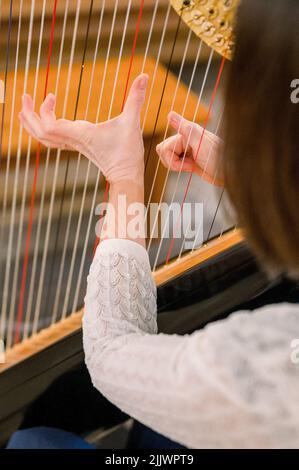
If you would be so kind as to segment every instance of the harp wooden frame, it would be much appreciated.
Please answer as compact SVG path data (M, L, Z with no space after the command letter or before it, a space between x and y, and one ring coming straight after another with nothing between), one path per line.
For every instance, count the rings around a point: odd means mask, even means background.
M34 335L9 349L5 355L5 364L0 365L0 374L6 370L27 359L39 352L46 349L65 337L79 330L82 325L83 309L72 314L66 318L40 331ZM203 262L210 260L217 255L222 252L229 249L243 241L243 236L241 231L237 229L232 229L225 234L220 238L212 240L193 252L183 255L180 259L171 261L168 265L162 267L156 270L153 274L154 279L158 287L170 281Z

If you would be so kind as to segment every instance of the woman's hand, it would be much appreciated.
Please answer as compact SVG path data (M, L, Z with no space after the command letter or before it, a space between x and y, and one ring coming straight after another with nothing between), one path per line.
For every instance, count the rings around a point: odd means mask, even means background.
M223 186L223 179L221 166L222 140L206 129L202 138L202 134L204 129L199 125L187 120L175 112L171 112L168 117L170 125L179 133L168 138L159 144L156 149L159 156L164 166L174 171L195 172L210 183L219 186ZM200 148L198 152L199 144Z
M28 95L23 95L23 107L19 117L22 124L30 135L48 147L73 150L82 153L99 168L110 183L117 183L121 181L129 181L133 180L142 183L144 175L144 149L142 135L140 127L140 113L145 97L148 78L147 74L142 74L136 78L131 87L123 112L115 118L99 124L80 120L72 121L64 119L56 119L54 110L55 106L55 98L53 94L49 94L41 106L39 115L34 111L32 98Z

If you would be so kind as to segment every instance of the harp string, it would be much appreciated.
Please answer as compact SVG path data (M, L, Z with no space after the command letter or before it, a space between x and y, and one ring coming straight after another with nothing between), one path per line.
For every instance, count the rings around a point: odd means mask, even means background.
M140 3L139 13L138 15L135 32L132 48L133 53L132 51L130 58L129 66L126 81L122 104L121 106L121 110L123 110L125 105L128 87L132 69L133 61L137 44L138 35L140 28L141 19L143 11L144 4L144 0L141 0Z
M4 126L6 103L7 77L9 64L11 41L12 14L13 8L13 0L10 0L9 15L9 20L7 37L7 41L5 57L5 62L4 85L4 92L3 99L1 120L0 139L0 175L1 177L2 154L3 140ZM2 213L0 232L0 246L3 246L4 224L4 218ZM0 285L2 288L2 274L3 276L2 268L1 264L0 271ZM0 316L0 337L2 338L5 337L1 334L2 330L2 322Z
M69 150L67 154L66 168L65 168L62 194L60 201L58 216L58 221L56 226L55 235L54 248L49 269L50 274L47 292L44 298L44 305L48 306L51 296L53 278L56 260L58 256L57 252L58 248L59 237L61 230L62 217L68 178L71 157L71 153ZM85 34L84 44L82 57L80 71L78 86L76 96L75 108L74 109L73 120L77 120L78 105L81 92L82 81L89 35L91 21L93 8L93 0L90 0L86 31ZM68 213L67 227L64 236L65 241L69 242L69 237L73 213L73 209L77 187L81 158L80 154L78 154L74 178L72 186L72 192L70 206Z
M177 259L180 259L183 253L184 245L189 229L191 226L192 219L190 219L186 232L184 235L181 246L179 254ZM223 109L218 119L214 132L215 135L218 135L220 127L222 122L223 114ZM191 252L192 252L197 248L196 246L196 242L199 236L200 230L202 229L203 225L203 221L202 221L196 233L195 239L192 247ZM207 161L205 167L203 171L202 178L205 175L208 164L209 163L212 151L211 147L208 154ZM216 180L218 172L221 162L221 158L220 158L218 164L217 162L217 166L212 183ZM203 207L205 207L205 203L209 204L212 201L206 197L205 197L203 201ZM209 239L208 237L207 240Z
M123 111L125 104L127 90L131 72L132 65L136 50L137 40L139 34L141 17L143 12L144 0L141 0L140 3L139 12L136 25L129 66L126 82L124 94L121 107L120 112L124 112ZM114 100L117 80L119 72L120 63L121 63L124 42L129 16L128 12L129 12L131 5L131 0L128 5L127 15L125 20L124 33L122 37L122 41L120 51L117 67L116 76L116 80L114 80L114 84L108 117L109 120L111 117L112 109L112 105ZM108 181L106 181L103 203L104 208L108 201L109 185ZM96 236L95 242L93 250L93 257L99 242L99 237Z
M218 203L217 204L213 219L209 229L207 237L207 241L209 241L211 237L211 234L214 223L216 219L218 210L220 207L221 201L224 194L225 190L226 189L222 188ZM217 178L218 172L219 172L222 161L223 156L221 155L219 159L213 181L214 183ZM224 112L224 108L220 115L219 121L217 125L217 127L215 131L215 133L217 136L222 122ZM196 237L192 248L192 252L194 252L197 235ZM223 223L223 225L219 236L221 237L223 233L224 225ZM209 156L210 158L210 154L209 152Z
M88 240L90 239L90 234L92 221L95 208L97 189L98 191L99 178L99 174L98 172L97 181L95 187L87 228L86 233L84 245L81 257L79 272L76 284L74 299L72 308L72 312L77 311L78 307L78 302L80 289L86 257L88 244ZM155 6L153 13L146 47L142 67L142 71L144 71L145 64L147 59L152 33L157 11L159 1L157 0ZM136 28L135 32L135 36L139 35L138 34L139 30ZM134 48L132 48L132 54L136 53L135 52ZM94 252L97 245L97 242L94 247ZM84 203L84 201L81 202Z
M86 233L84 245L82 253L80 266L79 271L77 284L75 292L74 300L74 304L78 302L80 286L82 279L86 256L88 244L90 237L90 232L92 221L100 179L101 173L99 169L97 173L90 212ZM109 37L103 74L99 100L97 109L96 118L96 122L99 122L100 114L102 103L104 88L105 85L111 48L114 31L118 5L118 0L115 3ZM80 213L84 208L86 191L84 191L83 196L81 202ZM91 164L89 161L88 166L88 174L91 168ZM88 183L86 178L85 185ZM76 311L73 308L72 311Z
M46 265L48 254L48 250L51 228L56 190L59 168L61 153L61 148L56 153L56 157L53 180L50 202L47 222L43 254L42 258L40 275L37 294L32 330L33 334L37 332L41 305L45 273ZM76 6L75 20L74 24L71 48L66 85L62 116L64 118L66 114L67 105L69 94L72 70L73 66L76 41L78 28L79 19L81 3L81 0L78 0Z
M24 220L28 180L30 164L31 136L29 136L27 150L23 186L23 190L20 216L18 226L18 235L17 242L15 263L12 290L10 310L10 318L14 317L16 298L19 269ZM40 155L40 149L38 145L36 155L36 164L33 183L32 194L33 194L30 207L24 258L19 304L16 322L15 342L19 341L21 323L22 319L24 295L27 273L27 269L33 217L35 192L36 188L38 167ZM35 104L37 90L41 51L44 26L46 0L43 0L38 49L35 74L33 96L33 101ZM45 88L45 92L47 88L47 81L46 79Z
M105 8L105 0L102 0L100 17L96 42L93 59L90 81L84 119L87 119L88 115L93 84L94 84L94 77L99 46L102 29L103 19ZM58 280L55 292L54 304L52 309L52 319L51 323L54 324L57 318L59 302L61 294L61 286L64 272L65 262L68 244L68 235L65 236L62 256L59 271ZM71 266L69 272L72 273L75 260L78 244L84 208L85 199L88 186L91 163L88 161L82 197L80 210L77 225L75 240L72 255ZM80 163L81 154L78 154L78 160ZM65 233L69 234L69 227ZM50 302L49 297L47 303ZM68 222L68 228L69 226L69 220ZM72 277L72 274L68 275ZM49 283L50 287L51 283Z
M153 140L156 132L156 128L160 113L161 107L163 100L166 86L169 74L171 64L173 55L175 48L181 21L181 17L179 17L175 33L172 47L167 67L167 69L164 81L161 95L159 103L155 121L148 152L145 161L145 173L146 171L148 162L152 147ZM160 55L162 48L162 42L164 42L166 27L162 33L160 46L155 66L155 73L159 62ZM106 183L104 198L104 206L107 202L108 196L109 185L110 184ZM167 25L170 11L170 5L169 3L164 25ZM94 249L94 254L99 241L97 237ZM101 217L100 226L102 225L103 221L103 217ZM149 107L150 97L147 106L147 112ZM152 82L151 92L152 92L154 80ZM145 123L146 118L145 116L144 123Z
M165 79L164 81L161 95L157 112L154 125L153 131L145 163L145 173L146 171L150 155L152 148L152 146L156 130L157 125L164 96L167 82L169 74L172 61L173 55L175 48L181 23L181 17L179 17L175 33L172 47L168 63L167 68Z
M131 0L129 0L126 14L124 27L118 59L115 78L114 80L111 100L108 115L108 121L111 117L112 113L112 109L116 91L116 88L119 72L121 62L123 53L123 48L125 40L128 23L130 13L131 5ZM103 201L103 205L106 205L108 198L109 184L107 180L105 184L105 189ZM94 255L97 246L100 238L96 237L93 252ZM125 92L122 105L120 110L122 113L125 102L126 92L125 88ZM129 68L127 80L127 82L129 81L131 68ZM137 35L139 31L138 20L137 22L137 29L136 27ZM143 0L141 0L141 13L143 8ZM134 56L136 44L135 44L135 48L133 44L133 56ZM133 42L135 43L135 37ZM136 38L136 31L135 35Z
M59 266L59 273L55 296L52 323L57 320L60 301L63 300L63 305L61 318L65 318L67 314L73 280L79 240L80 230L83 214L90 173L91 164L88 163L77 227L70 266L65 269L66 256L71 226L71 220L74 215L74 202L78 184L79 168L81 156L79 153L75 174L71 203L68 218L66 236L64 242L62 255ZM60 159L61 150L57 150L54 176L54 183L52 187L48 221L47 224L46 234L41 266L41 272L36 300L35 311L32 330L34 334L40 327L40 318L42 303L52 297L49 289L46 298L44 297L43 288L49 253L49 240L51 232L53 213L53 209ZM16 299L16 290L18 275L18 268L20 260L20 251L26 196L26 189L28 182L28 178L30 151L31 140L29 140L27 151L26 167L25 172L25 182L23 190L22 199L20 222L18 226L18 231L16 256L13 275L12 292L12 297L11 302L7 305L10 307L9 316L13 316ZM23 338L28 337L29 333L29 323L34 301L34 289L36 274L38 255L38 248L40 245L43 210L40 210L38 219L36 243L34 247L34 255L32 269L34 276L30 278L30 283L24 329ZM121 62L123 54L123 49L132 0L128 2L128 6L118 61L116 74L113 86L112 96L109 107L109 117L110 117L117 88L117 81ZM151 150L168 77L180 24L180 18L179 18L167 70L153 132L150 142L150 146L146 161L147 165ZM56 232L55 243L54 256L51 261L50 275L50 279L53 280L54 272L54 263L57 256L58 238L61 232L60 227L62 220L62 208L64 201L69 163L69 154L66 169L63 187L63 197L60 206L58 222L59 226ZM78 304L79 295L89 238L89 234L85 239L83 252L81 258L81 262L76 287L72 311L76 311ZM147 57L158 8L158 0L157 0L154 6L153 15L146 44L145 55L143 59L142 71L144 71ZM92 207L86 233L90 234L92 218L96 201L97 190L100 182L100 172L98 172L92 200ZM50 149L48 149L42 188L41 205L43 209L46 187L47 177L50 154ZM88 31L85 37L84 58L80 76L75 109L75 119L78 105L88 36ZM164 22L163 30L156 63L156 72L157 69L167 27L170 5L168 5L167 21ZM68 73L67 88L69 88L70 69L73 65L74 48L77 35L77 31L73 34L72 49ZM134 52L130 60L128 75L125 84L125 89L122 108L125 102L133 61ZM94 59L91 75L90 88L87 101L86 114L87 115L93 80L94 70L97 52L95 52ZM36 71L34 93L33 93L35 101L37 78L39 67L40 51L42 40L40 33L39 48ZM151 96L155 80L153 76L151 92L147 102L147 107L143 122L143 130L147 118L147 114L151 103ZM176 87L175 96L176 96L178 84L182 73L187 51L187 44L186 46ZM20 326L22 321L19 318L19 305L18 308L18 320L15 338L15 342L19 341ZM31 227L30 230L30 236L27 231L26 246L25 257L27 252L27 265L31 234ZM28 39L25 72L25 77L27 69L27 77L30 58L30 51L28 60L28 49L31 42ZM75 27L77 29L76 22L80 16L81 0L77 1ZM62 292L62 279L67 274L67 287L64 294ZM144 0L141 0L137 24L139 19L139 28ZM152 195L160 161L158 161L155 175L154 182L151 186L151 197ZM100 112L100 102L102 101L104 85L103 80L98 109L98 115ZM135 51L138 34L135 30L135 34L132 49ZM14 195L16 188L16 182L19 178L19 167L18 169L14 184ZM168 174L164 182L162 194L164 194L168 178ZM100 31L98 31L96 46L97 51L99 41ZM31 207L33 202L32 214L33 214L35 195L31 199ZM26 286L27 266L25 267L25 277L24 286ZM10 283L11 272L5 277ZM64 104L66 104L69 91L66 92ZM187 185L182 204L184 204L185 195L188 190L189 185ZM189 45L191 31L189 31L187 42ZM116 14L118 4L118 0L115 1L116 7L114 13ZM107 57L105 79L110 51ZM19 138L18 150L18 154L21 153ZM111 41L113 35L114 25L110 35ZM173 109L175 98L174 96L172 103L171 109ZM91 16L92 6L89 13L89 24ZM104 12L102 7L101 14L102 22ZM43 16L42 14L41 27L41 31L43 27ZM188 97L192 85L189 83ZM13 221L15 221L15 208L13 214ZM185 100L184 109L186 108L187 99ZM23 266L22 280L24 275L24 264ZM166 137L168 129L167 127L164 138ZM66 13L64 25L66 23L67 13ZM12 225L15 226L15 223L10 224L10 231ZM161 203L163 195L161 196L159 204ZM9 244L10 249L14 241ZM177 185L173 196L174 197L177 189ZM48 288L51 289L51 281ZM24 292L23 294L23 303L24 305ZM22 305L22 316L24 306ZM65 115L65 105L63 113ZM63 294L65 299L61 299ZM45 5L45 0L44 0L43 9ZM21 19L19 19L21 26Z
M77 284L75 292L74 302L78 303L80 285L82 280L83 272L87 250L88 242L90 238L90 232L95 206L97 193L99 188L100 179L101 173L98 169L94 190L91 207L86 233L84 246L82 254L81 259ZM101 108L103 96L104 88L106 81L109 60L116 19L118 4L118 0L115 3L114 9L107 50L104 68L99 100L98 105L96 118L96 122L99 122ZM85 199L86 198L82 198L81 207L84 205Z
M98 122L99 118L102 101L105 82L106 82L106 78L110 53L112 41L115 27L115 23L118 5L118 0L116 0L114 10L111 29L110 32L108 47L105 64L100 95L98 106L96 122ZM92 206L90 217L92 217L94 208L96 194L98 190L100 181L100 171L98 170L96 182L94 190L94 194ZM98 239L96 239L94 246L94 253L96 248ZM85 252L84 257L85 259L86 254ZM83 266L82 267L82 274L83 272ZM106 186L106 192L107 190L107 184ZM88 222L91 223L91 220ZM80 270L81 272L81 265Z
M4 183L3 198L1 218L1 236L0 240L1 242L1 246L3 246L4 227L6 220L7 201L7 197L9 181L10 166L11 156L11 148L13 125L13 119L15 111L15 103L16 89L17 75L19 60L19 48L21 28L22 12L22 0L21 0L20 4L19 13L18 29L17 38L17 42L14 71L14 77L11 107L12 108L9 133L7 154L5 176ZM2 274L2 268L1 271Z
M155 63L155 66L152 78L151 79L151 83L148 98L146 105L143 121L142 129L142 133L144 133L144 129L146 122L148 114L149 107L151 100L154 85L156 78L157 71L163 44L164 44L165 36L169 19L170 9L170 5L169 3L165 17L162 31L160 39L159 47Z
M223 197L225 193L225 187L223 187L221 191L217 205L209 230L207 238L208 241L210 239L213 227L215 222L217 218L218 213L222 202L223 201ZM225 219L222 224L222 226L219 237L222 237L224 230L225 224L226 226ZM217 174L219 169L220 169L221 161L223 157L222 155L222 157L217 168L217 172L216 173L215 178L217 178ZM191 250L194 251L194 248ZM236 225L234 228L236 229Z
M72 252L72 256L67 281L67 286L65 292L64 300L62 310L62 314L61 318L65 318L67 314L67 310L69 299L70 294L73 275L75 264L77 248L79 240L80 231L83 214L84 205L82 202L85 199L87 188L89 173L91 167L91 163L89 161L88 165L87 172L85 180L84 190L83 195L81 200L81 205L79 217L77 224L77 227L75 237L75 241ZM68 234L65 238L68 239ZM95 58L96 60L96 55Z
M17 192L18 186L21 155L21 144L23 131L23 127L20 125L19 130L17 150L16 165L14 176L13 190L11 214L10 221L8 243L6 264L5 271L5 277L3 295L2 315L4 319L4 323L6 323L7 310L8 294L9 283L11 272L12 251L14 234L15 218L17 199ZM28 39L26 55L25 70L23 93L26 93L27 87L29 66L30 62L32 34L35 4L35 1L32 1L31 5L29 26L28 33ZM7 342L9 346L12 339L12 330L11 326L14 318L9 318L8 325L8 337ZM22 13L23 2L21 0L20 5L20 10Z
M110 103L108 115L108 119L110 119L112 114L112 108L115 96L116 90L116 86L119 74L120 66L123 54L124 43L125 41L127 28L131 9L131 2L129 2L127 8L123 33L120 47L118 60L115 77L114 79L112 95ZM67 309L69 301L69 297L71 286L73 274L75 259L75 253L73 249L73 254L70 268L64 300L61 318L65 318L67 314ZM128 74L132 73L131 72L131 68L130 66ZM141 3L141 8L143 8L143 0ZM77 229L77 237L79 237L79 232ZM137 20L137 26L140 21ZM136 47L136 43L134 47Z
M186 57L188 50L192 33L191 29L188 34L186 43L181 64L179 72L177 79L176 86L171 104L170 109L171 112L174 108L175 103L177 96L178 91L183 70L185 63ZM160 158L156 166L154 177L152 182L149 196L145 214L145 220L146 220L150 203L152 198L153 192L157 177L159 168L160 168ZM163 137L162 142L166 139L169 127L169 123L167 120L166 128ZM200 41L200 44L195 62L197 64L200 49L202 44Z
M206 84L212 61L214 53L215 52L211 49L200 91L197 101L196 107L194 112L192 122L196 122L196 117L201 103ZM177 192L182 170L183 163L187 150L192 134L192 129L187 140L185 152L184 153L179 171L176 177L176 181L174 190L172 196L171 202L169 208L172 205ZM154 263L153 270L155 270L157 266L165 234L167 226L167 220L164 225ZM196 69L194 66L193 70L192 75L189 86L189 90L188 97L190 92L194 77L195 75ZM163 190L165 191L167 181L168 181L170 173L170 167L168 167ZM170 165L174 157L174 149L172 153ZM159 209L162 202L162 196L159 202ZM155 222L156 225L158 218L158 211ZM178 131L179 133L181 126L181 122L179 125ZM185 111L185 106L182 114L184 115Z
M9 133L8 146L4 186L3 199L1 219L1 246L3 245L4 233L4 226L6 221L7 199L11 154L11 147L13 124L13 120L15 108L16 85L17 77L17 73L19 61L19 48L21 28L23 0L20 0L19 15L17 41L16 53L15 58L14 77L12 99L12 109ZM1 313L1 325L0 334L1 338L5 338L8 295L9 275L9 270L10 262L7 261L5 265L3 292L2 300ZM10 232L9 234L9 240L10 238Z
M12 20L13 0L10 0L8 29L7 38L5 57L5 61L4 84L4 89L3 100L1 120L0 137L0 170L1 172L2 156L2 149L3 141L4 125L5 111L6 97L7 79L9 63L10 52L11 42L11 34ZM1 8L1 4L0 2L0 6Z
M215 98L219 85L223 70L225 62L225 58L222 58L219 69L216 81L211 100L209 106L207 116L204 123L203 130L201 136L196 153L194 160L196 162L203 139L209 118L214 102ZM181 217L182 210L185 202L191 182L193 174L193 172L191 172L187 182L186 188L184 193L183 198L181 205L180 215L177 220L176 224L175 229L180 221ZM174 234L170 243L170 244L166 259L166 264L168 263L170 258L174 243Z
M45 164L41 189L41 197L40 201L35 241L34 247L33 260L30 279L30 283L28 297L24 327L23 339L27 338L29 334L29 325L33 303L34 290L35 286L36 271L37 267L38 255L40 244L41 229L42 225L44 209L44 204L46 192L49 164L51 149L47 148ZM69 0L66 0L64 12L63 24L62 29L60 46L57 70L57 73L55 79L55 89L54 93L57 97L58 91L59 83L65 38L67 20L68 16Z
M223 188L220 195L215 212L213 216L213 217L209 230L207 239L209 240L211 235L212 230L217 216L223 197L224 193L224 188ZM222 231L223 233L223 228Z
M190 94L196 70L197 70L198 63L202 47L202 42L200 41L196 57L191 75L189 82L185 100L183 107L182 114L183 116L185 113ZM159 210L161 206L169 176L170 170L168 167L164 181L159 201L158 208L154 221L148 245L148 251L150 248L155 231L158 222ZM160 158L157 163L156 169L155 176L151 190L151 195L152 195L158 172L160 165ZM195 120L201 100L201 94L200 97L197 101L195 112L193 118ZM163 140L165 140L169 126L168 122ZM160 251L160 247L158 250L157 256L158 258ZM173 159L174 152L172 156ZM149 204L147 208L148 211ZM154 267L156 263L155 260ZM179 76L180 79L180 73ZM150 199L151 202L151 196Z
M131 0L128 3L123 32L121 42L116 70L113 86L112 94L108 114L108 121L111 117L112 113L112 108L115 96L117 83L119 74L120 66L123 54L123 49L126 36L127 29L128 23L131 7ZM105 206L107 202L108 196L109 187L109 183L106 181L105 185L105 189L103 201L103 205ZM100 238L96 237L93 250L93 255L95 252ZM135 37L134 40L135 48L134 45L132 51L133 57L135 53L136 42L135 44ZM135 35L136 37L136 31L139 32L139 24L137 19L137 25ZM125 94L123 102L121 109L121 113L123 111L123 107L125 102ZM131 68L129 68L127 81L130 77ZM140 6L142 12L143 6L143 0L142 0ZM64 312L63 312L62 318L66 317Z
M141 69L141 73L145 72L144 71L147 58L150 44L152 36L154 26L156 18L158 5L159 5L159 0L156 0L154 7L152 18L150 26L149 31L147 42L145 50L144 55L143 61Z

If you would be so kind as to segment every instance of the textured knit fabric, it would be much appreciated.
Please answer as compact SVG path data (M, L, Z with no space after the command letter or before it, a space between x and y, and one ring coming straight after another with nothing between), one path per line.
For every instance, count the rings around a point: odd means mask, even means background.
M291 304L270 305L252 312L239 312L226 319L209 325L194 334L184 336L157 334L156 290L152 277L146 249L131 241L123 240L105 240L99 246L90 269L85 305L83 332L85 358L94 386L105 396L122 410L151 428L175 441L192 448L299 448L299 339L299 306Z

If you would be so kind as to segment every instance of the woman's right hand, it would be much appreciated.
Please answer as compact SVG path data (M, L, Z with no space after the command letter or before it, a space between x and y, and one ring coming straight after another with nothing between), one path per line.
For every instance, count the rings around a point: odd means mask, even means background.
M223 177L221 165L221 159L223 143L222 139L195 123L187 120L175 112L170 112L168 117L170 126L177 131L177 134L166 139L157 146L156 150L161 160L165 167L177 172L181 171L186 172L194 172L210 183L219 186L223 186Z
M144 169L144 149L142 135L140 127L140 113L145 97L148 78L147 74L141 74L134 81L130 89L123 112L118 116L107 121L97 124L88 121L78 120L57 119L55 115L55 95L49 94L41 106L39 114L35 112L32 98L28 95L23 96L23 107L19 117L22 124L28 133L43 144L52 148L67 149L77 151L84 155L100 169L110 184L126 181L138 182L143 187Z

